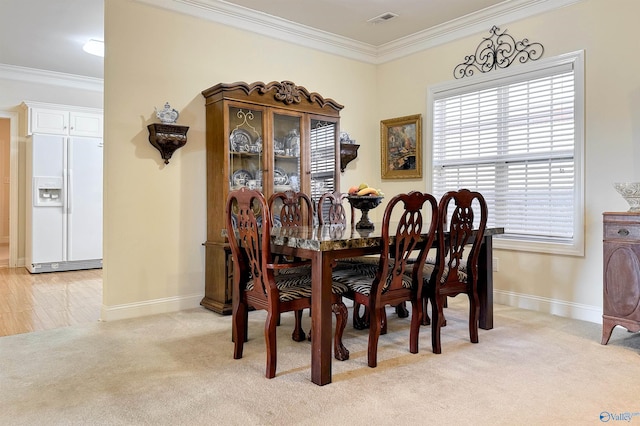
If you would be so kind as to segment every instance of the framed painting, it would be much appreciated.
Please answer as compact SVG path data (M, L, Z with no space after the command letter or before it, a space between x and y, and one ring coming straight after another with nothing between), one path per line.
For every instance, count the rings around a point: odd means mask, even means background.
M422 137L421 114L414 115L384 120L382 120L380 129L381 139L381 174L383 179L422 178Z

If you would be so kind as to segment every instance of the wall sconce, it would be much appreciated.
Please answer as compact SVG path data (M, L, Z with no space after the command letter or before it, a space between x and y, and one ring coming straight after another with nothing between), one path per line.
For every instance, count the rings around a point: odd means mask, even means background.
M156 116L160 119L162 123L153 123L148 125L150 143L160 152L165 164L168 164L171 157L176 150L184 146L187 142L187 132L189 127L175 124L179 115L178 111L172 109L168 102L161 111L156 110Z
M348 163L357 158L357 152L360 145L355 144L355 140L351 140L347 132L340 132L340 166L341 172L345 172L344 171Z

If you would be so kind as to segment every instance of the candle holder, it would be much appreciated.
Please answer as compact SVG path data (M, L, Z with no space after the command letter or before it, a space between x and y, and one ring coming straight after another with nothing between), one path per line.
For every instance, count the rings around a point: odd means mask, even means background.
M356 224L356 229L374 229L374 224L370 220L368 216L369 210L373 209L378 206L382 202L383 196L374 196L368 195L362 196L358 196L348 195L347 198L352 206L356 209L360 210L362 213L361 219Z

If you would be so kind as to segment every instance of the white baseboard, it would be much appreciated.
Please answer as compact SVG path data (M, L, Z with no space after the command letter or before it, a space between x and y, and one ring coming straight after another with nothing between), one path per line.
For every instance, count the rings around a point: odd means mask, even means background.
M554 315L601 324L602 320L602 308L593 306L523 294L499 290L494 290L494 302L499 304L537 311ZM194 294L194 295L166 298L113 306L101 306L101 321L111 321L179 311L181 310L198 308L202 299L202 294Z
M103 304L101 310L101 321L111 321L123 319L134 318L158 314L174 312L182 310L191 309L199 307L203 296L202 294L193 294L195 295L173 297L113 306L106 306Z
M564 317L602 324L602 307L599 307L552 299L506 291L494 290L494 302L499 304L547 313Z

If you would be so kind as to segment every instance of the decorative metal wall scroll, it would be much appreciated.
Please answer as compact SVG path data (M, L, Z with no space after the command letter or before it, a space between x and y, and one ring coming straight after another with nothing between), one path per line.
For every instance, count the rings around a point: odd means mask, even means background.
M501 34L499 27L493 26L490 31L492 35L483 39L476 49L475 54L466 56L464 62L456 66L454 70L454 78L459 79L465 77L474 75L476 70L483 73L500 68L506 68L516 61L524 63L530 60L536 60L540 58L544 51L543 45L539 43L530 43L526 38L520 41L516 41L511 35L507 34L505 29Z

